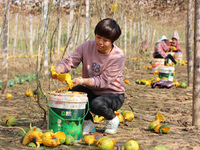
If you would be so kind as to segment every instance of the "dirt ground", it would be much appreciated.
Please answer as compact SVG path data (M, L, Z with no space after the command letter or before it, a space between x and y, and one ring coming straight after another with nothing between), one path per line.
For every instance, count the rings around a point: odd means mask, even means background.
M120 123L118 133L111 135L105 135L118 141L117 142L114 149L117 149L117 145L121 145L123 150L124 144L129 140L133 140L137 141L141 150L150 150L158 145L165 145L171 150L200 150L200 130L193 126L192 125L192 97L187 94L192 94L192 87L184 88L174 87L170 89L154 89L149 86L141 85L135 83L135 79L145 79L158 76L151 73L151 70L141 68L137 70L133 69L134 63L127 62L126 67L124 70L124 79L129 80L130 84L125 84L126 90L126 100L121 110L131 110L128 104L131 104L134 110L135 119L131 122L126 122ZM4 124L4 119L11 115L17 118L17 123L15 127L22 127L27 126L28 128L31 122L33 127L34 126L40 127L44 132L47 128L47 124L42 126L44 116L44 112L37 104L37 99L33 97L30 98L23 96L27 88L36 89L36 81L31 82L26 82L22 85L16 84L8 89L7 93L11 93L14 99L8 100L5 99L5 94L0 94L0 125L5 127ZM20 129L4 128L0 127L0 150L34 149L21 145L21 138L17 134ZM36 68L35 65L36 59L16 58L15 63L12 57L9 61L9 77L13 77L14 74L19 73L23 74L28 73L33 73ZM158 134L147 130L149 125L155 118L156 113L158 112L164 115L166 119L165 124L168 124L171 128L170 134ZM95 145L87 146L82 141L72 146L61 145L54 148L41 147L37 149L53 149L57 150L72 149L76 150L81 149L89 149L93 150L98 149ZM179 82L183 81L187 82L187 66L176 65L175 70L175 77ZM96 123L97 132L103 133L105 124L103 123ZM48 109L45 98L44 98L39 100L43 108L47 111ZM43 80L42 83L45 90L49 90L49 80ZM54 87L51 80L51 89L56 88ZM58 83L60 87L64 85ZM186 60L185 55L182 59Z

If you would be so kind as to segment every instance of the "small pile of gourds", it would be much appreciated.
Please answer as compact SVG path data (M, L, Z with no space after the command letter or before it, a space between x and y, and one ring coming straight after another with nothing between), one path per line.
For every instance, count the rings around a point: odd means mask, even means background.
M51 131L47 131L43 133L39 128L35 127L34 127L28 131L23 138L22 144L31 147L35 147L39 148L42 143L44 146L51 147L56 147L57 145L64 144L69 145L73 145L75 142L74 138L70 135L66 135L64 132L58 131L55 133Z

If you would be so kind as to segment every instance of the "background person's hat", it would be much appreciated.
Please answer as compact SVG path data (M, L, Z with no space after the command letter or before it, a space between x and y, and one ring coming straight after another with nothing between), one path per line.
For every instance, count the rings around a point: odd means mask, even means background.
M177 40L178 40L178 38L175 34L172 38L173 40L173 38Z
M169 41L166 36L162 35L164 36L161 36L160 40L162 41L165 40Z
M159 43L164 40L169 41L166 36L162 35L164 36L160 36L162 37L155 43Z

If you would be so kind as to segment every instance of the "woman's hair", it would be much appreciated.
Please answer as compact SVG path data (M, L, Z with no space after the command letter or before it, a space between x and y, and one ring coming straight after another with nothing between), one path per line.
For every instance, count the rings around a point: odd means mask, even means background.
M106 19L101 20L96 26L94 31L95 35L97 34L101 36L111 40L112 42L112 43L117 40L120 36L121 34L121 30L119 26L115 20L110 18L106 18Z

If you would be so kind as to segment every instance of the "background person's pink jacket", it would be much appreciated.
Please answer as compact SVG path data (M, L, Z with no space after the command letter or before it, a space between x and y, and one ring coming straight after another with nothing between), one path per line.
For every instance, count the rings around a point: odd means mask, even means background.
M155 53L157 52L164 58L166 58L168 54L165 53L168 51L169 51L169 47L167 45L164 41L160 41L162 42L157 43L154 50L153 56L155 59Z
M123 77L122 73L125 65L125 61L126 59L124 54L120 48L118 48L115 44L113 50L108 54L103 54L99 52L98 51L96 47L95 42L94 40L89 40L78 46L76 50L70 55L69 55L58 64L63 64L65 68L65 72L68 73L72 68L76 68L82 61L82 77L85 78L91 78L92 80L92 87L87 87L92 90L94 94L99 95L107 93L120 94L124 93L125 91Z
M175 48L179 51L181 51L178 41L177 40ZM172 43L170 42L166 45L168 46L172 46Z

